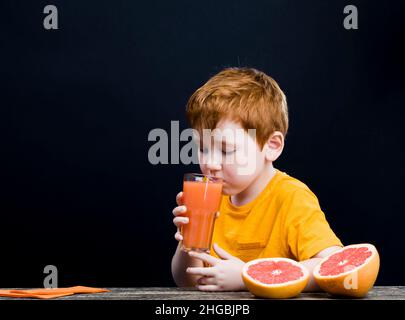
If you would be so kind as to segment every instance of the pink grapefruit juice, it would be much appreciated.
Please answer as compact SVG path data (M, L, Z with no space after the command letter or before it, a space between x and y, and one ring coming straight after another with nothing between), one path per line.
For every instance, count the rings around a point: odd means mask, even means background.
M184 195L184 204L187 209L185 216L189 217L189 223L182 226L183 244L183 249L186 250L204 251L208 252L210 248L214 226L215 215L219 208L221 200L222 188L222 183L209 181L184 181L183 189Z

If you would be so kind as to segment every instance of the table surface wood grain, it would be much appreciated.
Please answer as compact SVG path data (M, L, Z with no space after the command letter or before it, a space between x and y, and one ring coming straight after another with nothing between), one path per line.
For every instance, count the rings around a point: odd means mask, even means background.
M52 300L248 300L253 299L258 300L252 294L246 291L240 292L204 292L191 288L161 287L136 287L131 288L107 288L110 292L91 294L79 294L58 298ZM405 300L405 286L375 286L368 294L365 298L356 300ZM341 299L328 294L319 292L320 293L302 293L297 297L292 299L305 300L322 300ZM14 298L0 297L0 300L27 300L20 298Z

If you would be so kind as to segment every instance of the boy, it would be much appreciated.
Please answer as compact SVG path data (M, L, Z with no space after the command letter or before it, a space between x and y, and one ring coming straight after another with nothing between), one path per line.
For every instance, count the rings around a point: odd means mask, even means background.
M202 173L222 178L224 182L220 209L216 220L210 253L185 252L181 250L181 236L179 228L188 222L188 218L183 216L186 211L182 198L182 191L176 196L177 206L173 211L174 217L173 222L178 229L175 236L179 243L172 260L172 274L177 286L194 286L203 291L230 291L247 290L240 275L244 263L257 258L270 257L287 257L298 261L311 272L323 257L342 247L342 243L330 228L320 207L317 198L305 184L275 168L272 164L282 153L288 126L288 113L285 95L274 80L262 72L249 68L227 68L213 77L190 97L187 106L187 118L193 129L200 133L207 128L224 134L213 134L214 147L204 139L200 142L199 162ZM304 291L314 291L319 289L312 277ZM242 158L251 170L241 171ZM248 134L248 129L256 129L254 138ZM234 131L243 132L243 136L229 134ZM228 161L231 157L236 161Z

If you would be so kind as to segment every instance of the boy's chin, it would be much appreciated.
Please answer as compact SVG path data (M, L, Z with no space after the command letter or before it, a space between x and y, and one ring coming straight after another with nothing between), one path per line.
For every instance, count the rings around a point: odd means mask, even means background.
M227 188L228 187L223 187L222 192L223 195L227 196L231 196L236 194L238 193L232 190Z

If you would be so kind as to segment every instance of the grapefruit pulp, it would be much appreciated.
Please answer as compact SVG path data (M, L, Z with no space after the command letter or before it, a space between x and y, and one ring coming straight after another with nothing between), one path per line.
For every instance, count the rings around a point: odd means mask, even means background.
M340 295L354 297L364 297L373 286L378 274L380 262L378 253L375 247L370 244L358 244L344 247L325 258L316 266L313 272L314 277L319 286L325 291L335 295Z
M257 259L247 262L242 269L242 277L245 284L249 291L255 296L265 298L289 298L297 296L305 287L309 279L309 274L308 270L297 262L293 260L285 258L264 258L260 259Z

